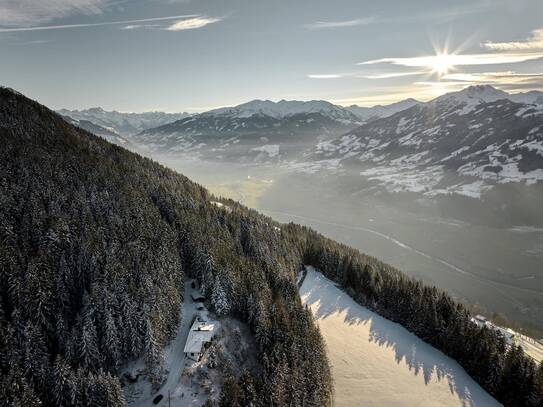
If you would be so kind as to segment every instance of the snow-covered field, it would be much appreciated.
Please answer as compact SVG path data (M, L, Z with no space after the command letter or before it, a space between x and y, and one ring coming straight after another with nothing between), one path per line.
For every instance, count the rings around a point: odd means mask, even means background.
M403 328L398 324L392 322L359 305L331 281L308 266L308 271L300 289L300 293L303 303L310 307L317 321L325 340L332 368L335 390L335 406L473 406L501 406L477 384L473 381L460 365Z

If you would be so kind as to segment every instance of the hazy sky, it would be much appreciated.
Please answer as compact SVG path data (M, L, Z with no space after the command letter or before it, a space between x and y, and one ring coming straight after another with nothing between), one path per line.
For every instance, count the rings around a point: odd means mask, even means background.
M325 99L336 103L369 105L391 102L411 97L427 100L439 94L475 83L489 83L505 90L543 89L543 0L474 0L460 1L418 0L374 1L348 0L0 0L0 84L12 87L53 108L83 108L95 106L123 111L163 110L168 111L197 111L219 106L238 104L253 99Z

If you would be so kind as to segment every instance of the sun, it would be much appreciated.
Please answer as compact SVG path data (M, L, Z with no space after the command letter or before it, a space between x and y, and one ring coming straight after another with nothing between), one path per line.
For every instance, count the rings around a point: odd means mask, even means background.
M429 66L432 70L432 72L437 74L440 77L445 75L451 71L454 67L453 60L452 56L445 52L441 52L443 53L439 53L433 57L431 59Z

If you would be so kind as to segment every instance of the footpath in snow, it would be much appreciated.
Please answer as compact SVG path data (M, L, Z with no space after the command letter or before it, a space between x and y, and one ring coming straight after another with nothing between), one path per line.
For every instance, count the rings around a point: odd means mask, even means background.
M335 389L334 402L335 406L455 406L489 407L501 405L480 387L464 370L459 364L406 330L400 325L386 319L358 304L331 281L311 267L307 267L307 273L300 287L300 295L304 304L310 307L316 319L326 343L328 355L331 363Z

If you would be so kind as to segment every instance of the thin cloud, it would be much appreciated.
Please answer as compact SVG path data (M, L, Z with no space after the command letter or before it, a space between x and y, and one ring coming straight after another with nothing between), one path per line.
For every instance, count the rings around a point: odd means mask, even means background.
M313 79L326 79L349 78L376 79L387 79L399 77L413 76L425 74L428 74L428 71L412 71L410 72L397 72L377 74L363 74L355 72L348 73L334 74L308 74L307 77Z
M340 74L310 74L306 77L313 79L333 79L340 78L343 76Z
M543 73L518 73L511 71L505 71L503 72L495 72L473 73L456 73L444 75L443 79L447 80L470 81L484 81L506 79L513 80L517 79L536 78L543 78Z
M485 65L495 64L518 63L543 58L543 50L542 52L518 53L499 53L477 54L452 54L447 56L447 63L452 66ZM390 64L411 67L432 67L439 63L441 56L435 55L434 56L389 58L384 58L366 61L358 63L358 65L385 64Z
M112 25L121 25L125 24L132 25L139 25L136 23L141 23L157 21L162 21L180 19L191 19L200 16L192 14L194 15L182 15L161 17L153 18L130 20L114 21L97 23L77 24L57 25L28 27L8 28L0 28L0 32L10 32L33 31L49 30L68 29L75 28L96 27Z
M401 77L420 75L424 74L428 74L428 71L413 71L411 72L399 72L387 73L371 75L364 75L361 77L368 79L387 79Z
M171 31L178 31L194 29L200 28L205 26L211 24L218 22L222 20L221 18L214 18L208 17L199 16L187 19L179 20L165 29Z
M111 0L7 0L3 0L0 4L0 25L10 27L15 27L28 26L45 23L53 20L79 14L88 15L99 15L111 4Z
M522 41L502 42L496 42L488 41L481 44L486 48L492 50L508 51L525 50L543 50L543 28L532 31L530 37L527 39Z
M495 86L505 87L518 89L525 88L539 88L543 87L543 73L519 73L508 71L503 72L468 73L456 73L444 75L442 79L449 81L475 83L482 83L491 84Z
M376 21L375 17L370 17L366 18L341 21L317 21L317 22L305 25L306 28L311 29L318 29L341 28L366 25L372 24Z

